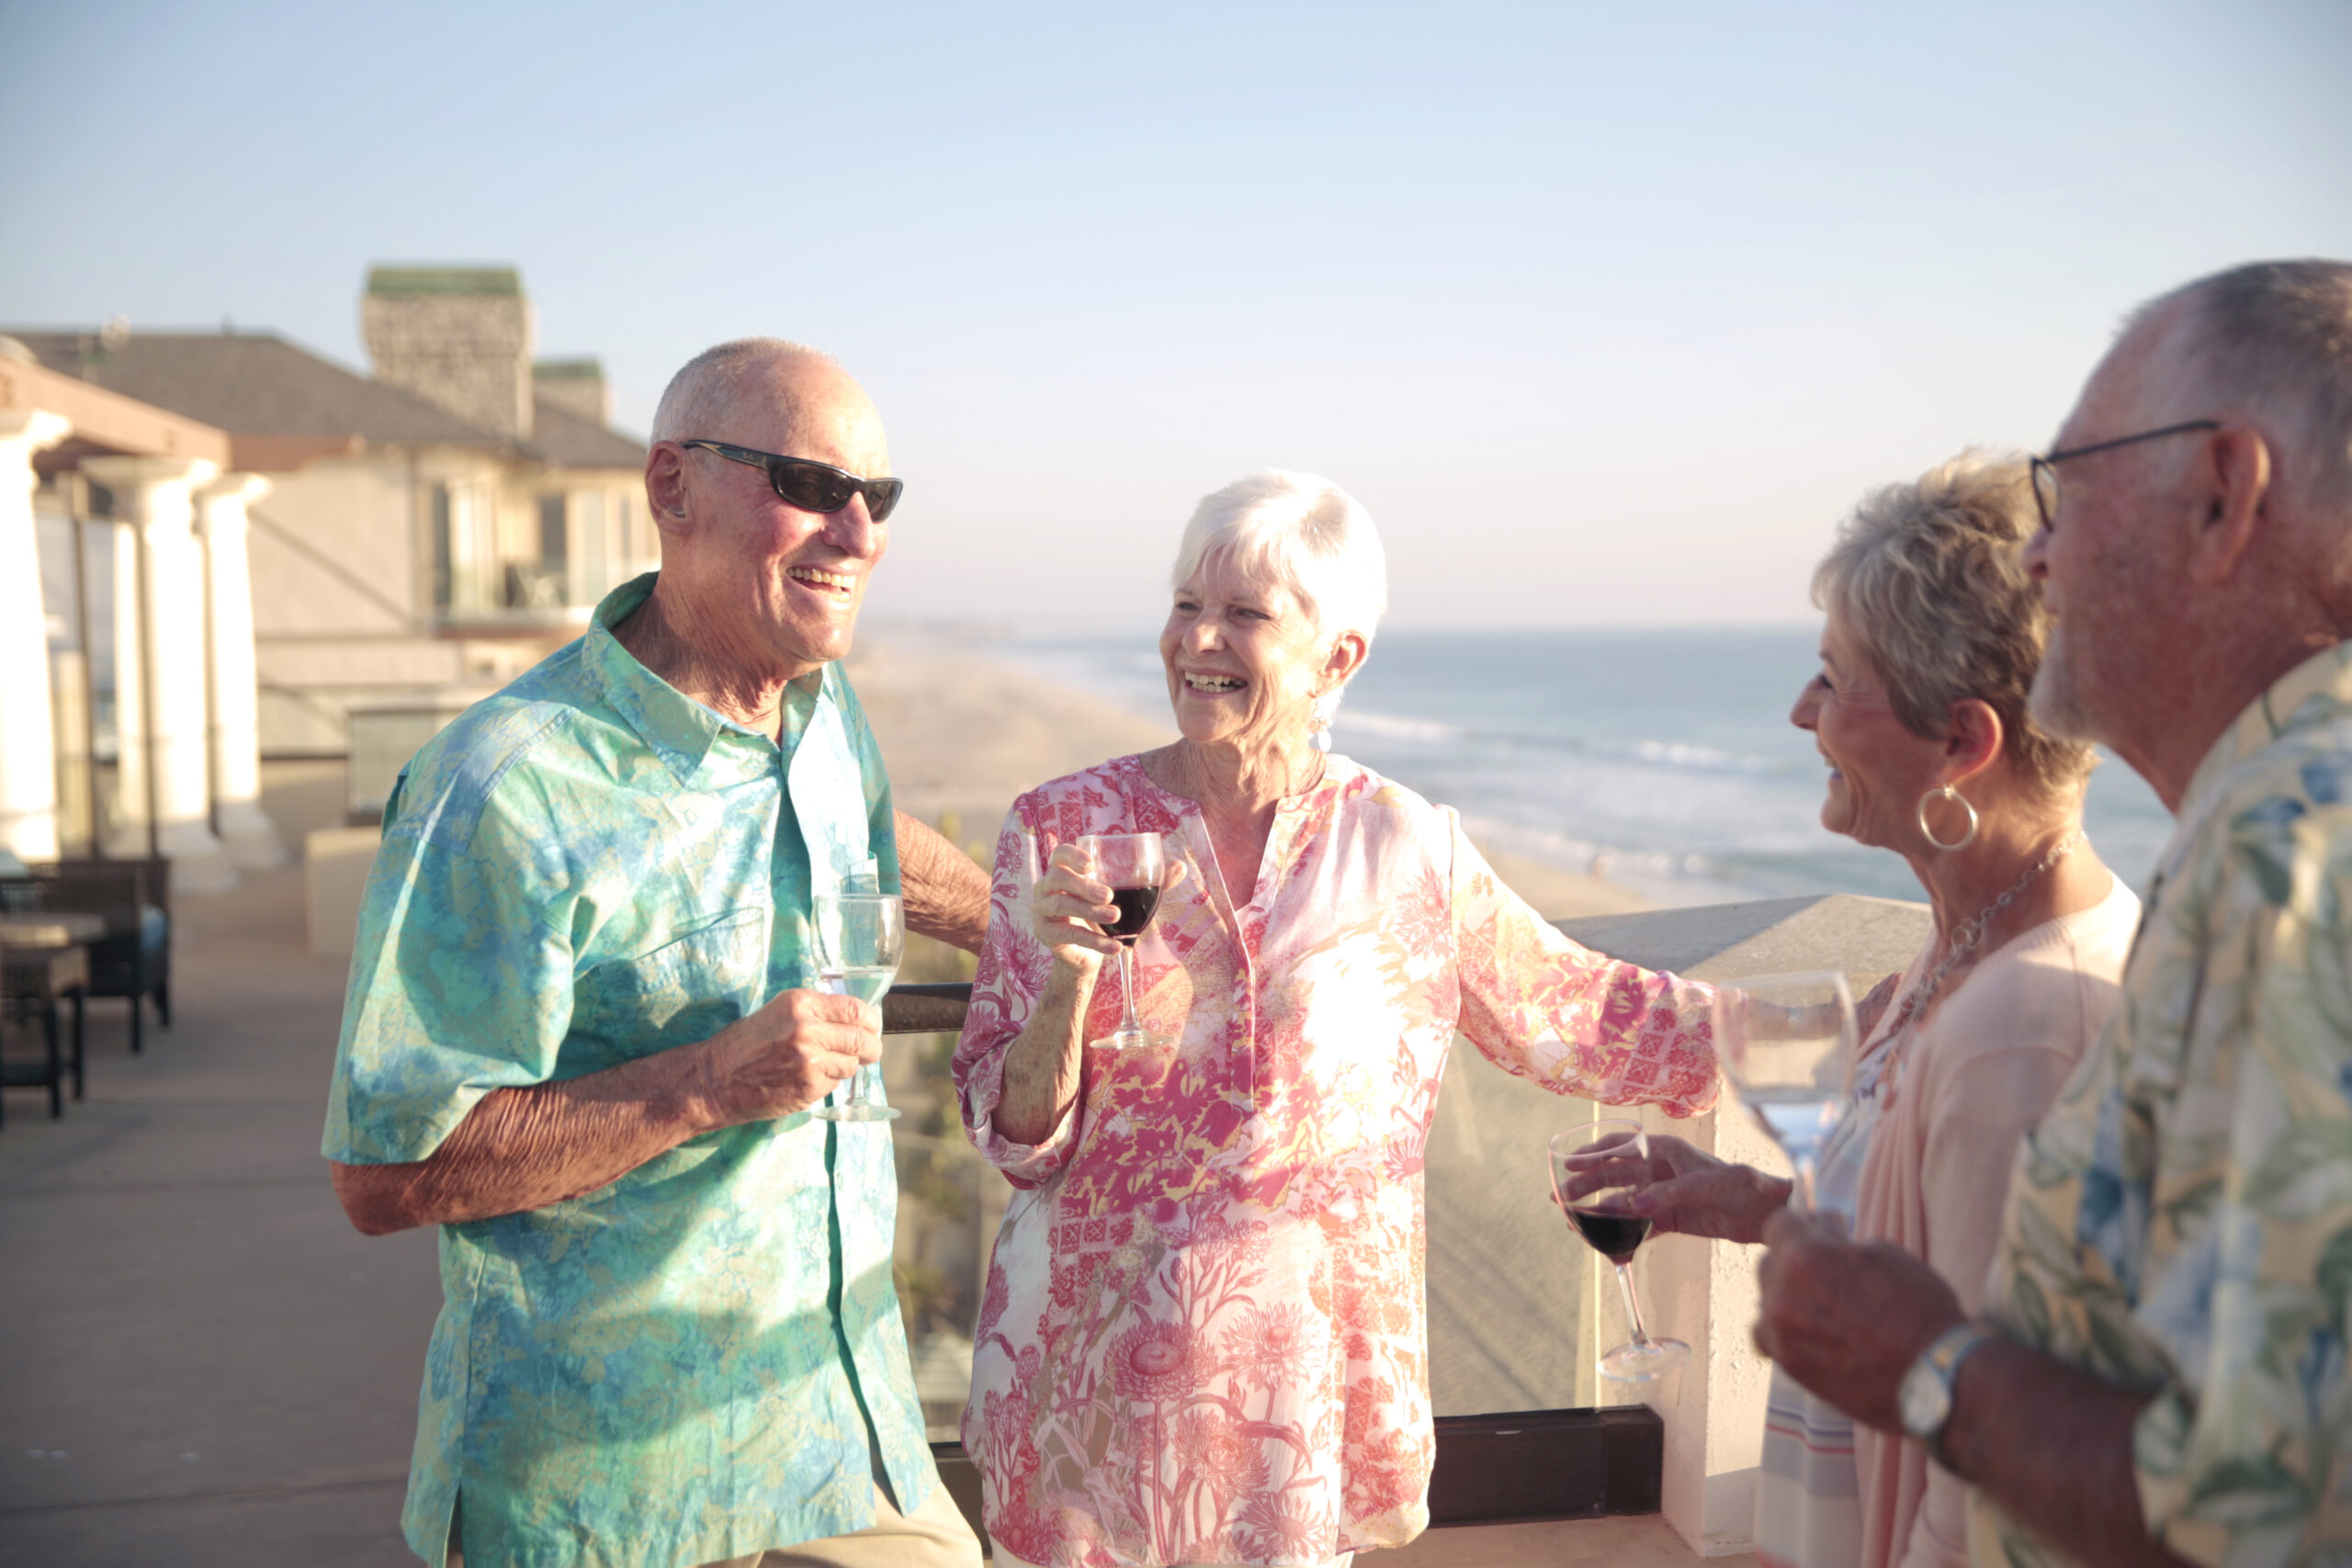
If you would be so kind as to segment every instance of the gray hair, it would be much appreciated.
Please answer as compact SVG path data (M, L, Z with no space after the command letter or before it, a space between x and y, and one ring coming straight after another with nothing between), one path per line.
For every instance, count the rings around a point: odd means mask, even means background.
M2170 412L2168 418L2236 413L2257 416L2286 446L2274 454L2282 488L2318 512L2339 515L2352 511L2352 263L2315 259L2250 264L2196 280L2142 307L2126 324L2125 333L2171 315L2151 361L2155 373L2143 379L2143 397L2192 393L2207 404Z
M2027 705L2047 639L2048 619L2037 585L2026 573L2022 550L2040 525L2025 460L1970 450L1905 484L1891 484L1866 496L1841 526L1834 547L1816 570L1812 591L1815 604L1839 613L1884 682L1894 716L1914 733L1929 738L1942 730L1955 704L1971 698L1986 702L2003 721L2005 751L2029 779L2052 794L2086 776L2095 760L2089 747L2052 737L2032 719Z
M1312 619L1317 636L1331 640L1352 631L1370 644L1387 606L1385 551L1370 514L1340 487L1318 476L1267 469L1231 483L1201 500L1184 531L1171 573L1171 586L1186 583L1211 555L1224 551L1246 578L1280 587L1295 599Z
M673 376L657 405L651 435L654 442L709 438L729 411L743 382L761 367L777 360L808 359L840 367L831 355L803 344L773 337L747 337L718 344L695 355Z

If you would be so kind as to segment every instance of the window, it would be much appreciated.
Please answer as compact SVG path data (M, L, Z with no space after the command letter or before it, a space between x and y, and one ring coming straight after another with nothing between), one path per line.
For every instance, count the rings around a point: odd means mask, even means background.
M561 572L567 568L571 555L568 523L568 498L562 492L540 496L538 502L538 564L551 573Z
M453 509L451 489L447 483L435 482L432 487L430 499L431 513L430 532L433 604L436 611L445 613L451 607L453 586Z

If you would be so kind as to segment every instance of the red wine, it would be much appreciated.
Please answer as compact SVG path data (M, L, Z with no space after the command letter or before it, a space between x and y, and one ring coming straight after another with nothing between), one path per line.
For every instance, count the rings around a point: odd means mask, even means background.
M1615 1264L1629 1261L1645 1237L1651 1224L1650 1216L1571 1208L1566 1211L1569 1220L1589 1244Z
M1111 899L1119 910L1119 918L1103 928L1106 934L1131 946L1153 919L1161 891L1159 887L1114 888Z

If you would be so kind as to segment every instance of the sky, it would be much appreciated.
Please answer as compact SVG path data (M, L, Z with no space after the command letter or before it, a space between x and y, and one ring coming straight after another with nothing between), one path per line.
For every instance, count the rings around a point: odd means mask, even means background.
M639 5L0 4L0 135L15 151L0 207L0 322L272 331L360 368L358 296L374 263L495 263L520 267L546 356L601 356L620 426L642 433L668 374L703 345L748 333L792 336L836 353L877 399L908 493L867 605L875 616L982 623L1030 637L1157 628L1176 536L1200 495L1268 466L1325 473L1366 503L1388 546L1393 626L1785 624L1807 619L1810 569L1857 498L1971 446L2043 446L2126 310L2200 273L2266 255L2352 255L2352 12L2347 0L1996 4L1371 5Z

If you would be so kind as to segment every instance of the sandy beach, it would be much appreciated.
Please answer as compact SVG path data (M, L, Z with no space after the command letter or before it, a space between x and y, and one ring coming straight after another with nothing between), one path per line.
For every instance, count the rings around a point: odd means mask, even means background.
M1163 745L1175 738L1172 723L1146 719L1087 694L1059 686L989 657L983 646L918 631L863 637L846 667L881 743L899 808L938 826L980 858L990 852L996 830L1015 796L1036 784L1106 759ZM1647 908L1643 897L1600 878L1481 847L1499 874L1540 913L1553 920Z

